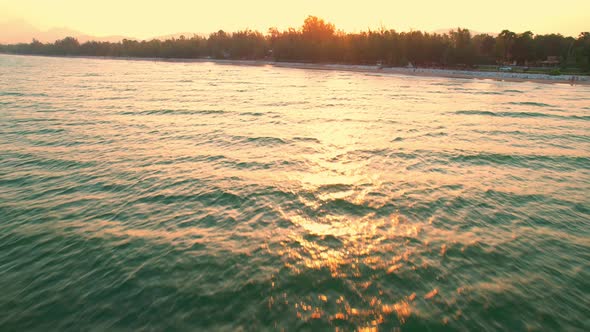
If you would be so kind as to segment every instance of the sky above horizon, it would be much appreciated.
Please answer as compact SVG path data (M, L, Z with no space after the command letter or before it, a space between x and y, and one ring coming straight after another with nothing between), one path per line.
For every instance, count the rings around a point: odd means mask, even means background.
M530 30L537 34L554 33L576 36L583 31L590 31L590 0L563 0L558 2L499 0L493 2L477 3L467 0L425 0L420 2L376 0L357 2L330 0L304 0L285 2L266 0L204 2L184 0L150 1L126 0L0 0L0 21L23 20L41 29L65 27L96 36L121 35L137 38L145 38L182 32L207 33L219 30L234 31L248 28L266 32L270 26L281 29L300 26L307 15L315 15L335 24L337 28L349 32L356 32L369 29L376 29L382 26L400 31L417 30L432 31L457 27L464 27L475 31L497 33L504 29L519 32Z

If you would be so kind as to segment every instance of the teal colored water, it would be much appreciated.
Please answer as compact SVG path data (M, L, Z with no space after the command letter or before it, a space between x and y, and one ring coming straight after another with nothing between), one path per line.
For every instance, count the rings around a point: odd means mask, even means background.
M0 55L0 331L221 330L352 330L371 327L386 331L465 330L491 331L548 330L588 331L590 325L590 87L421 77L212 64L29 57Z

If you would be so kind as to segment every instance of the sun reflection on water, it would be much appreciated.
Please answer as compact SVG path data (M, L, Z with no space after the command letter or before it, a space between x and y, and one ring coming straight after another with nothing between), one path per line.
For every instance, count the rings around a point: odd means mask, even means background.
M411 258L415 250L406 245L410 240L419 238L423 225L410 222L398 213L385 218L377 216L373 213L357 218L340 215L330 215L316 218L281 211L284 218L288 219L295 227L288 240L281 242L281 247L276 253L282 260L286 268L296 274L306 273L310 270L328 270L332 278L348 281L367 305L362 308L351 306L344 296L334 299L328 298L324 295L319 296L321 302L295 304L297 315L302 320L319 319L325 317L329 321L346 321L362 325L366 323L374 327L380 325L388 315L395 315L402 325L413 311L411 304L416 297L415 292L393 302L389 302L381 290L376 296L373 291L366 291L373 286L375 276L396 274L401 270L412 268ZM340 310L328 309L327 302L334 304ZM328 199L341 199L330 195Z

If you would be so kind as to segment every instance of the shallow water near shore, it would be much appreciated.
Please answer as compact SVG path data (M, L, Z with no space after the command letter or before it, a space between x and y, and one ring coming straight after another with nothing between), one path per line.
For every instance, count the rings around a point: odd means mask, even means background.
M589 330L590 318L590 86L507 82L213 64L0 56L0 330L304 330L377 328L381 330Z

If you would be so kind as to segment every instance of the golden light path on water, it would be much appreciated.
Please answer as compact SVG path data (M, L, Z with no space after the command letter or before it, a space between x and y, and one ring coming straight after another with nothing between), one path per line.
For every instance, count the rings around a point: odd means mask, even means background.
M259 329L502 330L581 328L589 302L583 290L590 278L587 268L590 161L588 87L390 75L212 64L0 56L0 176L0 211L8 220L0 226L0 266L14 266L0 281L7 291L0 310L11 313L3 323L15 329L56 316L54 328L175 329ZM17 255L28 263L13 263Z

